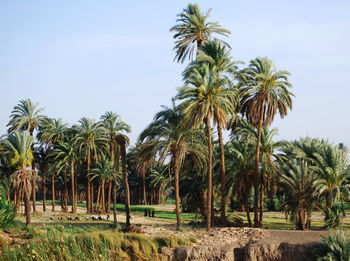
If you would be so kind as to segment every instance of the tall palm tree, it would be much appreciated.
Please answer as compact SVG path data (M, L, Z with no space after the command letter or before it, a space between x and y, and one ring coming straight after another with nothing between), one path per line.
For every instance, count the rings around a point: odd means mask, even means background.
M285 71L276 71L273 62L266 57L258 57L250 62L250 64L248 68L243 69L240 75L242 97L241 99L242 111L246 116L248 120L258 131L258 137L256 147L256 161L255 165L256 169L254 188L254 224L257 228L263 224L259 222L258 211L259 185L260 144L262 128L271 124L277 112L280 114L281 118L287 115L288 109L292 109L292 96L294 96L290 91L291 85L288 81L289 72Z
M42 145L46 145L48 148L52 148L53 146L57 145L59 141L63 141L66 136L67 136L68 128L66 123L63 123L62 119L46 118L46 117L42 119L41 120L37 137L40 142ZM52 211L55 211L55 169L56 168L52 167L52 181L51 179L52 187Z
M93 185L91 182L90 169L91 163L91 159L97 161L100 155L103 155L107 148L106 147L108 140L105 136L106 130L103 126L102 122L95 123L95 121L90 119L85 118L81 118L79 121L80 125L76 127L78 134L75 140L76 145L77 144L79 151L85 155L86 165L86 173L88 181L87 184L87 213L93 213Z
M26 226L31 225L30 208L31 181L33 170L28 170L27 168L31 163L33 159L33 152L31 147L33 143L34 138L25 132L21 133L15 131L8 135L7 139L1 140L2 149L4 153L8 158L11 165L15 166L17 170L12 174L12 178L17 188L17 198L18 203L21 197L21 193L24 197L25 201Z
M114 164L115 160L116 140L115 140L117 135L121 132L130 132L130 126L121 120L120 116L114 112L108 111L103 115L102 114L101 119L109 137L110 157L110 162L111 162L110 166L116 170L117 168ZM108 185L107 206L107 213L111 212L110 211L111 197L111 191L112 181L109 181ZM116 200L116 179L115 182L115 198ZM116 202L113 203L116 204Z
M179 229L181 226L179 187L179 172L187 154L193 154L195 162L206 156L203 152L203 147L201 142L198 142L198 131L194 131L186 126L182 121L183 117L182 113L175 105L174 99L173 98L171 109L163 105L163 110L157 113L153 121L140 135L140 141L147 141L140 146L141 152L146 153L150 150L151 154L160 153L160 164L163 164L164 159L169 155L174 165L175 183L175 195L177 219L177 228Z
M60 141L58 141L58 144L54 147L56 148L52 151L52 155L57 162L58 174L61 170L66 171L67 167L70 167L71 177L72 202L72 213L76 213L77 207L77 200L75 197L75 186L77 186L77 184L75 184L75 180L74 175L75 165L78 160L78 150L76 145L74 139L67 139L66 142Z
M182 12L177 15L177 24L170 29L170 32L175 32L173 37L175 40L175 45L174 49L176 53L174 60L181 61L183 63L187 56L192 59L195 48L203 45L204 43L212 38L211 34L218 34L226 36L230 35L230 31L223 28L216 22L207 22L210 15L211 9L209 9L206 13L202 13L198 4L189 4Z
M210 71L209 65L204 63L193 68L192 72L186 81L186 86L179 88L177 98L185 101L180 105L183 111L185 121L190 122L194 128L205 124L207 134L208 144L208 198L207 202L208 206L207 211L207 230L210 230L211 223L212 183L212 142L211 123L213 119L218 123L227 123L230 115L234 114L234 107L230 97L234 97L235 93L232 88L224 88L227 83L227 78L218 78L215 71Z
M45 109L43 108L38 108L39 103L32 104L34 103L30 99L22 100L16 105L11 113L10 120L7 126L9 126L9 133L16 131L25 131L23 130L29 131L30 136L33 136L34 129L38 127L40 121L46 117L40 113ZM36 198L36 179L35 164L34 157L32 163L33 177L32 182L33 182L32 186L33 206L33 212L36 212L36 206L35 202ZM32 153L34 153L34 143L32 143Z
M130 222L131 218L130 201L130 192L129 188L128 179L126 168L126 147L128 140L126 136L121 134L120 134L116 136L116 140L120 147L120 154L122 162L122 170L125 195L125 201L126 221L126 228L129 228L131 224Z
M233 62L230 56L230 50L219 41L215 39L215 40L208 41L202 46L198 47L197 59L188 66L183 73L183 79L186 81L191 75L195 67L205 62L209 67L210 71L216 76L218 81L221 77L227 79L227 86L224 87L228 89L227 95L231 100L233 107L236 108L239 102L237 89L233 85L230 79L238 70L237 63L241 62ZM220 154L221 187L221 214L222 222L227 222L225 210L226 204L225 189L225 161L222 129L227 129L230 122L230 117L223 117L215 111L214 118L217 125L218 136L219 140ZM233 114L231 118L235 117Z

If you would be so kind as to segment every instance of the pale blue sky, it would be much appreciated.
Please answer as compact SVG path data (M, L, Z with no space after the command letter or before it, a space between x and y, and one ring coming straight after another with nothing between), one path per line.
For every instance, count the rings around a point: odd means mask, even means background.
M131 140L135 141L139 133L151 120L162 104L170 104L170 98L176 94L176 87L181 86L181 73L185 65L174 63L173 40L169 28L175 24L176 16L190 1L20 1L2 1L0 5L0 86L1 93L0 112L0 134L5 133L11 110L22 99L29 98L45 107L45 114L51 117L60 117L70 124L74 124L82 117L98 118L108 110L116 112L132 127ZM258 56L267 56L275 62L277 69L286 69L292 73L291 80L295 95L293 111L283 120L277 119L273 125L279 128L279 139L295 139L305 136L329 138L333 143L344 142L350 146L350 121L348 116L350 92L350 1L234 1L197 1L203 10L213 7L211 21L217 21L225 28L231 30L232 34L227 40L231 44L233 58L247 62Z

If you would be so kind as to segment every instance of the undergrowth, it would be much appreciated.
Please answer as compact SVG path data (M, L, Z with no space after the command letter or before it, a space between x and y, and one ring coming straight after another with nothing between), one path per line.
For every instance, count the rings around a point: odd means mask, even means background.
M32 239L23 244L20 244L4 247L1 254L0 260L79 260L158 260L158 250L163 246L174 247L181 245L190 245L197 240L193 238L181 238L173 236L165 237L159 237L152 240L140 234L130 233L121 233L113 230L89 232L85 231L71 230L62 226L57 226L38 231L36 236Z

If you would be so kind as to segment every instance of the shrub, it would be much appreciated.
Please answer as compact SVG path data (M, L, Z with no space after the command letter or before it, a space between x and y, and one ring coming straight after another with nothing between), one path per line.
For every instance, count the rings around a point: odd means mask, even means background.
M6 199L2 198L0 198L0 228L6 228L11 225L15 216L15 213L13 204Z
M345 210L343 206L338 204L339 205L335 205L331 206L331 208L326 207L324 208L325 220L325 228L330 229L336 229L342 226L342 220L345 216Z
M331 232L331 233L328 238L322 238L322 242L323 242L322 246L315 251L316 253L317 261L346 261L350 260L350 242L348 238L345 238L344 234L342 231L341 233L337 232L338 233Z

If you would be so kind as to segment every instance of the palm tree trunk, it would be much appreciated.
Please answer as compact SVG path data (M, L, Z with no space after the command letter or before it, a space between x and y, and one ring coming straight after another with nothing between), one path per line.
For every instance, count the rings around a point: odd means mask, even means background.
M32 171L33 170L34 170L33 175L32 186L32 193L33 197L32 195L33 203L33 213L36 213L36 186L37 173L35 171L35 166L34 169L33 169L33 165L32 167ZM34 160L33 161L34 163Z
M162 184L159 184L158 193L157 204L161 204L161 188Z
M56 211L55 210L55 189L54 182L55 172L56 171L52 170L52 212Z
M249 198L249 191L245 191L244 194L245 207L246 209L247 219L249 227L252 227L252 221L251 223L250 213Z
M102 207L102 211L103 213L107 212L105 210L105 180L102 180L102 189L101 187L102 193L102 198L100 208Z
M108 190L107 194L108 192L107 198L106 213L109 213L110 212L111 198L112 182L112 181L111 179L108 183Z
M206 230L209 231L211 226L211 209L212 189L212 146L211 127L211 117L210 112L209 112L206 119L206 127L208 142L208 188L207 207L207 218L206 222L207 222L206 226Z
M78 171L77 173L77 164L75 164L75 173L76 173L74 178L75 180L75 192L74 190L75 196L75 208L77 208L78 194L78 188L77 175Z
M30 207L31 209L30 204L30 198L29 191L25 189L24 191L26 192L24 192L25 196L24 194L25 202L25 210L26 222L26 226L30 226L31 224Z
M93 207L94 201L94 192L93 183L94 185L93 181L91 181L90 186L90 198L91 196L90 200L91 206L91 210L93 213L94 209Z
M36 210L36 202L35 204L36 198L36 179L35 164L35 160L33 156L33 159L31 163L31 167L34 175L33 174L32 187L33 207L33 211L35 214ZM34 129L32 126L30 129L30 136L34 137L33 136L33 133ZM34 142L31 146L31 149L34 156Z
M46 194L47 190L46 185L46 170L45 170L42 172L43 178L42 182L43 180L43 212L46 212Z
M68 191L67 176L67 169L68 168L64 167L64 194L64 209L66 213L68 210Z
M258 124L258 135L256 149L256 155L255 170L254 189L254 226L256 227L260 227L258 214L259 186L259 176L260 150L261 133L262 129L262 124L264 113L263 109L263 105L261 105L260 110L260 118ZM264 103L265 102L261 103L264 104Z
M97 199L95 204L94 211L97 212L97 208L100 202L100 198L101 188L101 182L100 180L98 188Z
M130 207L130 193L129 188L128 179L126 171L126 154L125 141L123 137L123 140L120 145L121 147L121 151L122 167L123 177L125 189L125 202L126 220L126 228L130 227L130 216L131 212Z
M116 173L114 176L113 196L113 204L114 204L113 208L113 212L114 224L115 228L117 228L117 214L116 210L117 200L117 176L119 172L119 159L120 155L119 151L119 147L117 144L116 148L115 163Z
M142 178L143 191L143 195L144 205L147 205L146 192L146 187L145 183L146 185L145 178L145 173L143 173Z
M226 204L226 193L225 174L225 163L224 148L222 132L222 128L220 122L218 122L217 128L218 132L220 147L220 153L221 173L221 218L222 222L226 223L226 216L225 212Z
M74 171L74 163L72 160L71 165L71 181L72 197L72 213L75 214L76 212L76 203L75 192Z
M86 200L87 212L88 214L92 213L92 207L91 203L90 188L91 184L90 177L89 172L90 174L90 153L88 150L87 155L87 174L86 172L87 178L87 195Z
M260 199L260 205L259 212L260 210L259 221L259 226L262 227L263 225L263 216L264 200L264 187L265 189L263 175L261 175L261 182Z
M112 171L113 173L114 165L114 150L115 152L114 139L112 135L110 138L110 162ZM108 196L107 200L106 213L110 213L111 201L112 182L112 181L113 180L110 180L108 186Z
M176 209L177 225L177 229L180 229L182 225L181 224L181 213L180 206L179 187L179 162L178 164L179 153L180 152L176 151L174 157L174 163L175 181L175 195Z

